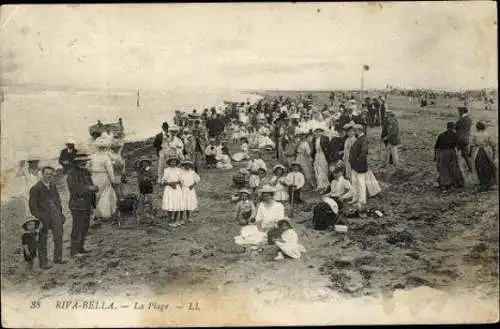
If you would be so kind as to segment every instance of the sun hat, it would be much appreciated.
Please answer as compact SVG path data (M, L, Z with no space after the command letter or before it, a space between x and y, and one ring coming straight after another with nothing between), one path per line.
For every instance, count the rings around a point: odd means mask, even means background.
M314 125L313 130L314 131L318 130L325 131L326 131L325 127L322 125L320 124L316 124L318 125Z
M247 189L242 189L238 191L239 194L246 193L248 195L250 195L251 194L249 190Z
M265 185L260 189L259 193L263 194L264 193L274 193L276 192L275 188L271 187L273 186L268 185Z
M181 162L181 166L185 166L187 165L192 166L194 165L192 161L188 160L185 160Z
M71 137L69 137L66 142L66 144L75 144L75 140Z
M144 162L146 162L150 165L152 165L152 160L149 158L145 156L140 157L137 161L136 159L135 166L138 167Z
M294 113L290 115L290 119L300 119L300 115L298 113Z
M35 229L37 229L40 225L40 221L36 218L32 216L28 216L25 221L22 225L22 228L25 230L27 230L27 224L31 222L34 222L35 224Z
M274 172L278 169L282 169L284 172L286 169L283 165L279 164L276 164L272 169L273 173Z
M295 161L290 164L291 168L293 166L299 166L301 168L302 167L300 163L296 161Z

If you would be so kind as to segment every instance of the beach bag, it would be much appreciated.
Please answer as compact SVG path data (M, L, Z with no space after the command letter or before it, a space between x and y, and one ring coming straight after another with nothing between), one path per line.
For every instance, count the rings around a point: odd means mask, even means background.
M367 190L369 197L374 196L381 192L381 188L376 178L371 170L368 170L366 174L365 175L366 180L365 181Z

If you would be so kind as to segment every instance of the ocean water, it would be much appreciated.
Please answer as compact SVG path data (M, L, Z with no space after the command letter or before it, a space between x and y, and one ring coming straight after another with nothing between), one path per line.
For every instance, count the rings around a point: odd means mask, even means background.
M49 90L33 90L11 91L7 90L1 105L1 167L3 176L17 168L19 161L31 154L37 155L43 159L42 164L57 164L57 158L61 149L63 149L68 138L72 138L78 143L87 143L90 138L87 128L100 120L104 123L115 122L121 117L123 119L127 141L139 140L153 136L161 130L162 121L171 121L175 110L191 111L195 108L200 112L207 107L222 105L224 100L245 101L255 102L260 96L229 90L219 90L197 91L191 90L141 91L139 108L136 103L136 91L82 90L73 91Z

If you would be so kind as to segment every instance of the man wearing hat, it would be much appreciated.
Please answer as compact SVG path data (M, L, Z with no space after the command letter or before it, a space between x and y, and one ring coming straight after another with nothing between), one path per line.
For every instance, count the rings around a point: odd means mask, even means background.
M73 167L73 160L77 151L75 148L75 144L74 140L71 138L67 140L66 147L60 153L59 159L58 160L59 164L63 167L63 174L67 174L69 170Z
M73 219L71 237L71 256L81 253L87 253L84 247L84 243L88 230L92 211L96 206L96 194L98 187L94 185L91 178L91 174L86 167L87 162L90 160L87 154L79 151L74 158L74 166L69 172L67 178L68 189L70 194L69 203L69 207Z
M51 167L43 167L40 181L33 186L30 191L29 203L31 214L43 223L40 231L39 240L39 252L40 268L47 269L51 267L48 263L47 254L47 246L48 230L51 229L54 242L54 264L63 264L67 262L62 260L63 230L63 226L65 219L63 214L60 196L54 183L55 169Z
M169 126L167 122L163 122L162 127L162 132L156 135L153 143L153 147L157 150L156 151L157 156L159 156L159 153L162 148L163 140L168 138L168 136Z
M460 151L462 156L466 163L468 171L472 173L472 164L469 144L470 136L470 132L472 125L472 121L469 115L467 107L458 107L459 118L455 125L455 129L458 141L458 148Z

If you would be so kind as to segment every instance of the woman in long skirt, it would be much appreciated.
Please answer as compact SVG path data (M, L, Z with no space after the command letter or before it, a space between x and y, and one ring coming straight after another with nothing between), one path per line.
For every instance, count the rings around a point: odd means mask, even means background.
M496 151L494 139L486 132L486 125L481 121L476 124L477 132L472 135L471 144L471 152L475 161L475 167L481 189L487 189L493 186L497 183L497 167L494 160Z
M297 147L297 153L296 162L300 163L306 181L314 190L315 184L312 165L313 162L311 156L311 149L309 143L306 138L306 133L302 131L298 131L297 136L300 140Z
M438 183L440 188L444 189L448 189L453 187L458 188L464 187L464 180L463 175L459 166L458 158L456 150L458 144L458 140L454 129L456 125L452 122L447 123L447 130L438 136L435 146L435 158L438 175Z
M314 131L316 136L315 141L315 147L316 151L315 153L313 165L316 180L317 190L325 190L329 187L328 170L328 163L324 152L321 146L321 137L328 138L322 135L325 130L323 127L319 126L314 129Z
M112 217L115 213L117 208L117 196L113 186L116 182L112 161L108 152L110 145L109 141L99 138L96 141L97 152L91 158L91 170L93 183L98 187L98 191L96 195L97 199L95 214L95 218L108 219Z

